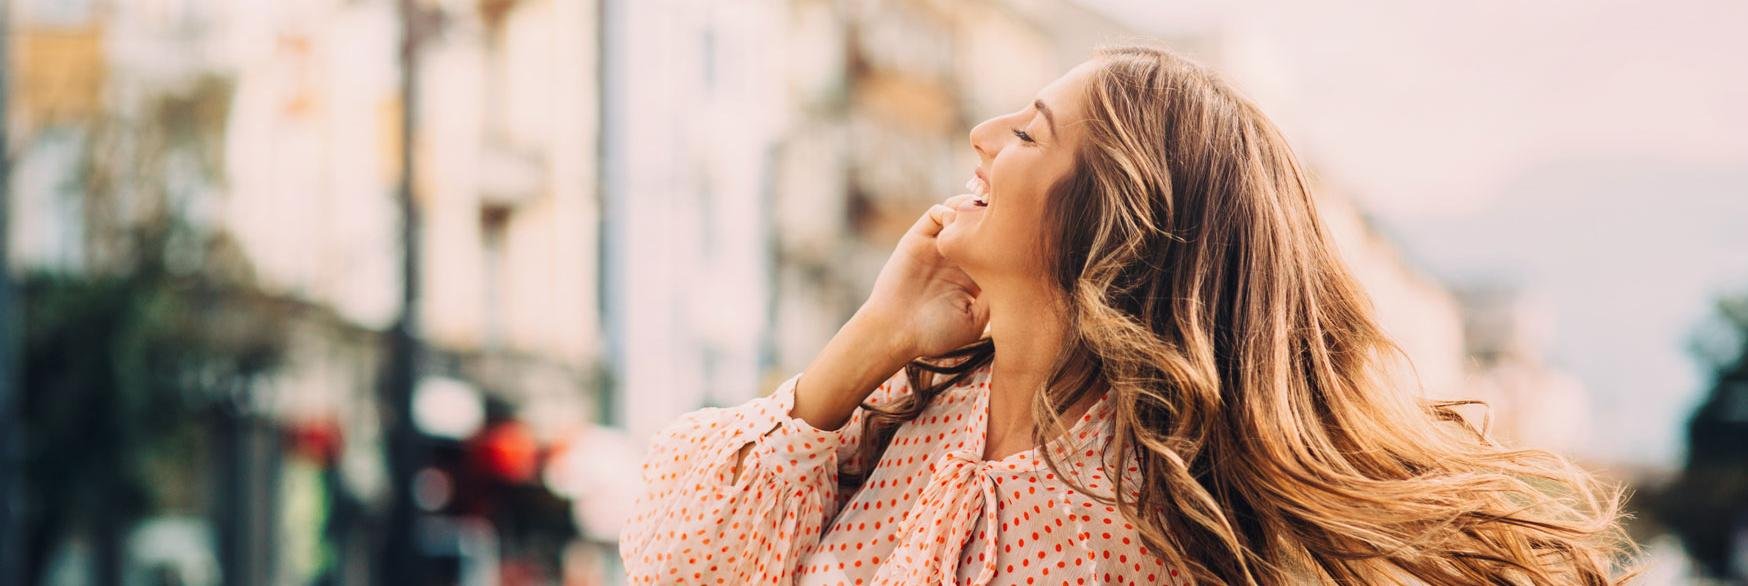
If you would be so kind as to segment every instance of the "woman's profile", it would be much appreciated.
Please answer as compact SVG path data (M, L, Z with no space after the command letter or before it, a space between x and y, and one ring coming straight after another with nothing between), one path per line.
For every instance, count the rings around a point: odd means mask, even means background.
M1103 49L1011 111L978 124L969 135L979 163L964 193L929 208L903 236L863 305L810 364L763 397L735 407L693 411L654 440L642 472L647 486L622 537L621 554L633 583L742 584L1398 584L1612 584L1624 580L1616 566L1634 548L1620 529L1622 492L1552 453L1499 446L1453 409L1463 402L1427 400L1384 379L1381 365L1397 348L1381 329L1319 220L1303 168L1270 120L1214 73L1163 48L1127 46Z

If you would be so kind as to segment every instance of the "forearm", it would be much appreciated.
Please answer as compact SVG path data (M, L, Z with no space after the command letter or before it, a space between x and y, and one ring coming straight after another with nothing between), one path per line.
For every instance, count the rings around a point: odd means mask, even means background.
M913 358L895 334L895 329L884 322L859 315L846 322L803 372L796 388L795 405L790 414L821 430L836 430L845 424L859 405L883 382Z
M913 357L888 321L859 313L847 321L797 378L792 389L793 403L787 415L816 430L837 433L851 419L859 405ZM731 479L739 479L746 458L753 447L752 442L737 449L731 467Z

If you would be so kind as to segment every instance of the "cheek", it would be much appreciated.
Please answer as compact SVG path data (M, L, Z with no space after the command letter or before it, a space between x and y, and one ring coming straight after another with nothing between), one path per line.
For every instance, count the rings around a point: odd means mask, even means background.
M990 164L993 189L990 207L973 214L962 214L942 230L937 239L937 248L944 257L963 267L1006 273L1030 273L1040 265L1042 251L1040 239L1047 187L1057 164L1027 147L1011 147Z
M990 211L979 229L978 239L987 243L998 251L998 262L1015 271L1028 272L1035 269L1043 259L1043 236L1045 232L1048 188L1052 183L1047 175L1048 170L1039 166L1017 167L1002 188L992 199Z
M937 239L937 247L943 256L959 265L998 270L1002 272L1016 272L1035 265L1038 247L1039 207L1036 198L1038 194L1017 191L1009 193L1006 200L992 202L991 206L974 214L962 214L942 230Z
M990 171L994 191L991 201L997 204L1007 203L1006 208L1032 207L1040 208L1046 191L1065 171L1066 164L1057 154L1042 150L1038 147L1015 146L1007 149L992 162ZM1020 215L1027 218L1035 215L1028 210Z

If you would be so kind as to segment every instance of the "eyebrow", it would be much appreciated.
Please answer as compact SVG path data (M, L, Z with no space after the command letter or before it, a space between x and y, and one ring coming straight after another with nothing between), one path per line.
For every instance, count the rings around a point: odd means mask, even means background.
M1041 99L1035 99L1033 105L1046 119L1050 128L1053 137L1058 135L1052 111L1049 108Z

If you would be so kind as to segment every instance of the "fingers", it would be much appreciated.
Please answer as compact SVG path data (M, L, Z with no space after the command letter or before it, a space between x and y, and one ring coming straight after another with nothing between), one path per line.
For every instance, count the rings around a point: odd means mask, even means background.
M937 236L946 223L952 220L956 212L942 204L933 204L911 229L924 236L931 237Z
M923 235L932 237L938 234L945 225L956 217L955 205L976 197L971 194L960 194L946 199L944 202L932 205L912 229L918 231Z
M976 196L972 194L959 194L946 199L942 204L950 208L958 209L963 201L964 202L976 199Z

